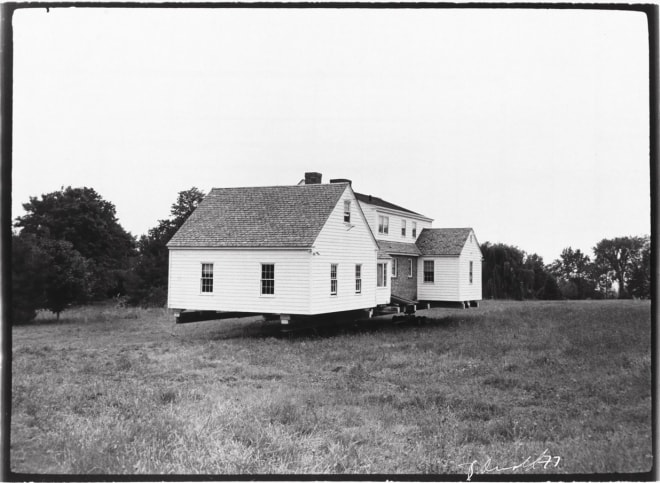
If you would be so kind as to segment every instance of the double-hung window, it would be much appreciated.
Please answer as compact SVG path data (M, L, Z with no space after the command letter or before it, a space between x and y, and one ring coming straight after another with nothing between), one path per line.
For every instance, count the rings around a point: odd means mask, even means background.
M337 295L337 264L331 264L330 269L330 294L333 295Z
M274 295L274 285L275 281L274 272L274 264L269 264L261 263L261 295Z
M408 278L412 278L413 276L413 261L412 259L408 259Z
M424 270L423 277L423 282L428 283L433 283L434 281L434 261L432 260L425 260L423 266Z
M360 295L361 291L361 281L362 283L361 274L361 264L356 264L355 267L355 293Z
M350 212L351 201L349 200L345 200L344 203L344 222L350 222L351 210Z
M213 293L213 263L202 263L201 271L201 275L200 286L201 293Z
M469 264L469 283L472 284L473 282L473 261L470 261Z
M401 236L404 237L406 236L406 220L401 220Z
M393 258L392 261L392 277L397 277L398 267L398 260L395 258Z
M417 225L415 221L413 221L412 224L412 237L415 238L416 238L417 230Z
M389 217L381 215L379 215L378 220L379 218L378 231L381 234L388 234L389 232Z
M387 263L378 263L377 266L377 287L386 287L387 285Z

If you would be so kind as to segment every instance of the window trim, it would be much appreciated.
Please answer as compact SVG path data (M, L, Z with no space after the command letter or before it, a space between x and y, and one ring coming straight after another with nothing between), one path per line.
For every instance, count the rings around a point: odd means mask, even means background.
M362 264L356 264L355 267L355 294L360 294L363 292L361 291L362 285L362 279L361 274Z
M259 291L260 297L275 297L276 294L275 289L275 262L260 262L260 272L259 287ZM273 278L271 279L264 279L263 276L264 274L263 269L264 265L272 265L273 269L273 274L272 272ZM267 280L272 280L272 287L273 293L263 293L263 286L264 288L263 282Z
M213 295L214 291L214 262L200 262L201 273L200 274L200 286L199 290L201 295ZM206 281L210 280L210 290L204 290L204 283L205 279ZM206 272L206 278L205 275L205 266L211 266L210 272L210 276L208 276L208 272Z
M338 264L332 263L330 266L330 296L337 296L338 292ZM334 273L334 279L333 276L333 271Z
M409 258L408 261L408 277L406 278L413 278L413 262L412 258Z
M430 284L434 284L435 282L435 265L434 260L424 260L423 263L423 275L422 279L423 283ZM431 270L430 272L431 276L431 280L427 280L427 273L430 273L427 269L427 263L432 265L431 266Z

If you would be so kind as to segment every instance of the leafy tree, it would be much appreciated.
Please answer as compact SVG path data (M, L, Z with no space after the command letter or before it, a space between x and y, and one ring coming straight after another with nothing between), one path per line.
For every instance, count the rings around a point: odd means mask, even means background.
M594 296L596 283L591 276L592 270L592 264L589 257L582 253L580 249L574 250L570 247L566 247L562 252L559 259L555 260L548 268L559 281L559 287L564 297L567 298L582 299Z
M629 291L632 296L639 298L651 298L651 249L650 236L642 237L643 244L639 254L635 257L628 285Z
M12 234L12 323L17 324L29 322L36 317L36 311L45 305L45 274L48 268L48 261L44 250L38 245L36 237L31 234L20 236Z
M65 241L39 237L30 233L12 236L12 310L14 323L25 323L35 318L37 309L47 309L56 314L58 319L62 311L72 303L85 300L87 295L86 290L87 270L85 259L73 248L71 243Z
M45 294L44 307L57 315L58 320L62 311L72 303L83 301L87 298L87 268L85 259L74 249L71 243L61 240L42 239L41 244L47 257L48 268L45 274L45 282L44 286Z
M158 225L150 229L147 235L141 236L137 244L138 254L137 262L133 268L128 286L129 302L137 304L161 306L165 304L167 295L168 269L168 250L166 245L173 236L203 199L206 194L195 187L186 190L179 192L176 201L171 207L171 218L164 220L159 220Z
M88 269L91 275L90 284L92 295L98 298L116 294L121 288L121 272L128 270L130 258L135 254L135 242L133 237L121 227L116 217L116 211L113 204L105 200L92 188L75 188L67 187L60 190L42 195L40 199L36 197L30 197L30 201L23 206L27 214L17 219L15 226L21 228L21 234L32 234L42 238L67 241L81 255L88 260Z
M619 298L626 298L629 296L627 288L631 275L642 256L642 250L644 246L644 238L640 237L619 237L612 239L603 239L593 248L596 259L596 263L601 269L601 275L605 270L613 272L614 279L618 282L619 288Z

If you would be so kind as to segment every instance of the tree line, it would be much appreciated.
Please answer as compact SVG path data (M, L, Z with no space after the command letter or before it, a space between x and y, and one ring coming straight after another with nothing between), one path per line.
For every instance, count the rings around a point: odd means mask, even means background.
M145 306L164 306L167 298L168 254L166 244L206 195L195 187L179 192L171 208L169 218L161 220L138 239L126 231L117 220L115 206L91 188L63 188L58 191L31 198L23 205L26 215L16 218L12 235L12 307L14 323L31 321L39 309L46 309L58 315L70 305L117 298L121 303ZM615 296L650 298L650 240L647 236L604 239L595 245L593 258L569 247L563 250L560 258L546 266L538 254L528 254L514 245L484 243L481 247L483 255L482 277L484 298L526 299L566 299L607 298Z
M651 276L650 237L626 236L600 240L593 248L593 258L585 254L579 249L565 248L558 259L547 266L539 255L526 253L517 247L504 244L491 244L487 242L481 245L483 256L482 277L484 298L513 299L544 299L548 300L573 299L638 298L651 298Z

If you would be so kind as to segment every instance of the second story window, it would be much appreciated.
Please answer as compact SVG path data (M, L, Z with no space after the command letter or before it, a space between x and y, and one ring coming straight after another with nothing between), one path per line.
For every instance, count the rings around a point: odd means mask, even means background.
M351 214L350 210L351 202L350 200L345 200L344 203L344 222L350 222L350 218Z
M402 220L401 223L401 233L402 237L405 237L406 235L406 220Z
M213 293L213 263L202 263L201 274L201 293Z
M389 232L389 217L381 215L379 215L379 217L378 230L379 234L388 234Z
M416 222L413 221L412 224L412 237L415 238L416 238L417 234L417 226Z
M333 295L337 295L337 264L331 264L330 274L331 288L330 294Z

